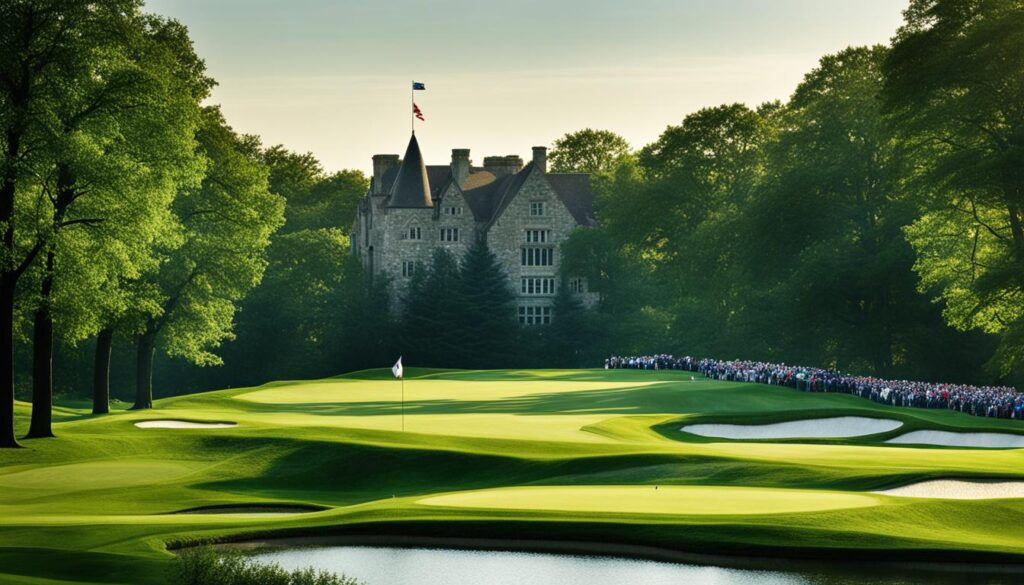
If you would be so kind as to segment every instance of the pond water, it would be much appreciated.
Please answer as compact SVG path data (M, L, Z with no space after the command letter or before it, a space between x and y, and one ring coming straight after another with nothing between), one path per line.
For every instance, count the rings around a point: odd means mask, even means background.
M369 585L747 585L906 585L922 583L946 585L972 583L998 585L1023 582L1024 574L977 570L961 567L956 569L896 568L870 564L841 567L818 563L787 566L780 560L770 569L733 568L606 557L541 553L357 546L312 546L257 553L255 557L262 562L275 563L287 569L312 567L354 577Z
M903 425L900 421L885 419L851 416L814 419L809 419L761 425L717 424L698 424L683 426L681 431L702 436L735 439L819 438L835 438L860 436L892 431Z

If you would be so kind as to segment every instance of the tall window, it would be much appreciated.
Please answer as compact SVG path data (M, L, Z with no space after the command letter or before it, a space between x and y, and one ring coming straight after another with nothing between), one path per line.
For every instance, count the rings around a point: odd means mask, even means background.
M547 243L549 235L549 230L526 230L526 243Z
M544 202L535 201L530 203L530 216L544 216Z
M464 209L460 206L450 206L442 208L444 215L455 216L462 215Z
M422 232L421 227L417 226L410 226L404 237L409 240L422 240Z
M519 323L525 325L546 324L550 324L552 312L550 306L519 306L518 311Z
M554 252L553 248L547 247L524 247L521 251L521 266L553 266Z
M415 274L417 267L417 261L402 261L402 276L406 278L410 278Z
M569 288L571 292L576 293L585 293L585 287L581 278L574 278L569 280Z
M440 241L445 242L459 242L459 228L441 228L439 234L440 232Z
M521 279L521 294L526 295L551 295L555 294L555 279L544 277L529 277Z

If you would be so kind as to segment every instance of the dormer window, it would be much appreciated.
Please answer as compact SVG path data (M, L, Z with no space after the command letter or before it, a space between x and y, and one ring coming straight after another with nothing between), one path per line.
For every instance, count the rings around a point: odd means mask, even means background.
M545 215L544 202L540 201L535 201L530 203L530 215L536 217L543 216Z
M422 240L422 231L421 227L417 226L412 226L408 228L408 229L404 239L411 240Z

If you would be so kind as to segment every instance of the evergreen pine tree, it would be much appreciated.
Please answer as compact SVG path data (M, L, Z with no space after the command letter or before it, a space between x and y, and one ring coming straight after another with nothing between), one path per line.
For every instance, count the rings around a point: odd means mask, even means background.
M558 367L590 367L594 362L587 363L588 355L584 348L589 345L592 338L589 333L592 329L592 323L585 307L580 299L570 291L567 281L563 278L557 290L553 306L553 319L548 331L546 347L550 365Z
M506 274L484 239L480 238L470 248L463 259L460 272L463 305L461 315L465 339L469 340L462 364L464 367L483 368L508 367L516 351L517 327L514 299Z
M401 352L408 357L408 362L428 367L459 367L466 338L461 324L462 300L458 264L449 251L439 248L434 251L428 268L417 267L405 295L401 334L402 344Z

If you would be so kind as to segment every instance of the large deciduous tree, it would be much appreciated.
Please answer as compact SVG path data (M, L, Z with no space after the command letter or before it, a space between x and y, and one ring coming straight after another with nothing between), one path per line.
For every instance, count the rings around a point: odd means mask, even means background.
M200 187L180 191L172 207L181 229L180 246L165 250L159 268L149 273L135 285L140 289L152 292L155 302L141 306L136 320L136 398L133 409L152 407L152 364L155 351L160 346L168 355L180 357L201 365L221 364L221 358L212 351L231 336L237 304L261 280L266 264L265 252L271 236L283 222L284 199L269 192L266 166L261 162L259 146L254 139L237 135L227 126L218 108L208 108L203 111L202 125L197 137L200 151L207 160L207 171Z
M700 110L686 117L680 125L667 128L657 141L643 148L638 156L645 183L634 197L616 199L617 212L628 216L629 237L639 249L639 255L653 263L656 277L664 292L660 305L673 313L672 336L681 347L716 355L732 351L738 340L749 341L749 324L754 318L747 301L751 293L748 282L739 273L748 246L734 235L764 173L764 146L772 137L778 106L772 103L755 110L738 103Z
M139 10L140 2L132 0L12 0L0 3L0 166L0 311L0 447L18 447L14 434L14 347L15 297L19 281L50 241L40 230L39 218L32 215L32 191L40 189L48 173L45 153L53 149L53 123L58 109L90 70L90 65L110 42L110 33L120 30Z
M631 152L629 143L621 136L610 131L587 128L579 131L567 134L555 141L553 148L549 156L551 172L582 172L598 174L607 174L612 172L622 159L628 157Z
M770 316L772 356L885 375L905 374L929 375L924 365L934 368L938 363L927 340L945 329L925 298L918 293L912 269L913 253L902 232L917 216L917 207L903 186L912 162L878 109L882 80L882 66L889 49L878 46L850 48L821 59L818 67L806 75L784 110L778 139L768 147L770 165L742 226L741 239L748 243L749 278L760 283L759 309Z
M961 330L978 329L1001 336L1002 344L990 365L1001 375L1024 363L1024 57L1024 5L1018 0L912 0L885 65L885 109L917 152L921 167L912 187L925 198L926 213L906 232L917 253L915 268L921 279L921 290L936 288L948 322Z
M106 36L109 43L100 48L66 92L47 127L52 137L46 152L51 177L42 183L36 196L40 222L38 239L44 242L45 262L41 263L33 329L33 393L30 437L51 437L52 363L55 331L65 343L74 344L105 329L112 318L126 310L129 300L121 283L137 276L153 263L153 245L165 235L171 222L170 205L177 189L197 184L202 171L201 159L195 155L195 136L199 120L199 101L207 95L211 82L204 76L202 62L194 55L186 30L177 22L136 14ZM107 405L97 403L93 409L103 413Z
M212 378L223 381L221 385L255 384L274 379L331 375L348 366L342 347L348 347L343 338L348 335L368 338L373 325L361 326L351 331L341 323L347 319L345 311L363 295L346 282L350 278L362 279L348 268L348 231L357 200L366 192L368 181L360 171L344 171L328 175L312 154L293 153L280 145L264 150L261 157L269 169L269 190L285 199L285 224L272 238L267 253L269 262L262 282L241 304L237 325L237 339L223 347L224 364ZM353 318L362 319L381 316L364 306L370 312Z

